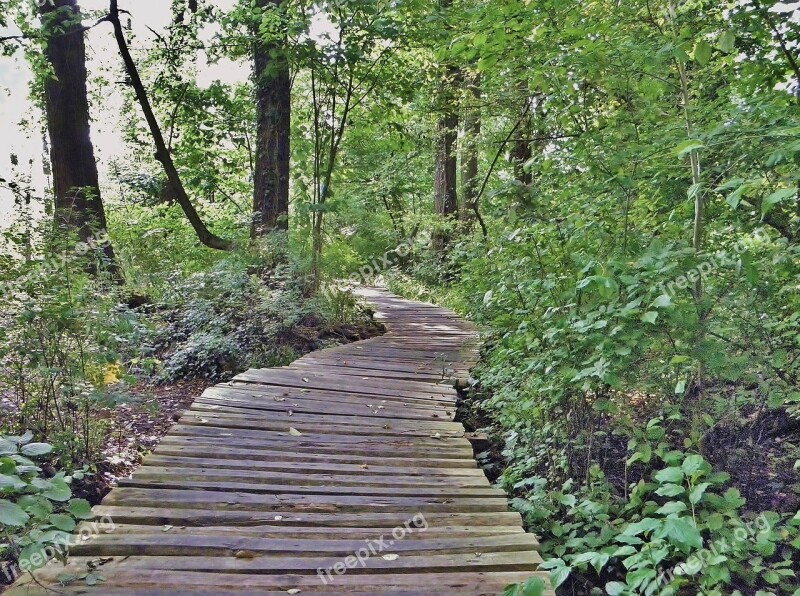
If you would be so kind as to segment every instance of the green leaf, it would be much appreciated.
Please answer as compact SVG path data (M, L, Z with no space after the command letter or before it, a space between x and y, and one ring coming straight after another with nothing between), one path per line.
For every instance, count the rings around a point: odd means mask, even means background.
M26 431L23 435L19 436L10 436L6 437L7 440L12 442L18 445L23 445L31 441L33 437L33 433L30 431Z
M700 483L693 488L690 492L689 495L690 502L693 504L697 504L701 499L707 489L711 484L708 483Z
M686 457L682 463L681 469L685 475L689 476L700 469L704 465L705 461L703 457L697 454L691 454Z
M669 501L657 510L656 513L667 516L666 515L683 512L683 511L687 510L686 504L681 501Z
M53 449L52 445L45 443L30 443L23 446L21 450L22 454L31 457L44 455L50 453Z
M46 546L39 542L34 542L23 548L20 554L20 560L25 562L28 570L32 571L41 568L47 563Z
M550 575L551 584L556 588L565 582L569 576L572 568L568 566L564 566L551 570Z
M642 315L641 320L648 323L655 324L658 317L658 312L654 311L648 311Z
M562 584L567 579L571 572L571 567L566 565L564 561L559 558L545 560L538 568L545 570L550 570L550 577L552 585L555 588Z
M673 497L682 494L686 491L683 486L678 484L668 483L658 488L655 492L658 496Z
M622 533L625 536L636 536L643 533L654 530L661 527L663 522L662 520L654 518L645 518L635 523L629 524Z
M660 538L668 537L673 544L680 547L684 552L688 552L692 548L698 549L702 547L702 538L700 533L689 520L689 518L668 517L664 521L664 525L654 536Z
M693 151L696 151L705 148L704 143L698 139L687 139L675 147L674 151L677 156L681 157Z
M63 514L52 514L49 519L53 526L65 532L70 532L74 530L76 526L75 520L71 516Z
M546 591L546 583L540 578L534 577L525 581L522 585L522 596L543 596Z
M67 501L71 496L71 490L68 484L62 479L55 478L50 481L50 486L43 491L42 494L49 499L55 501Z
M797 190L793 188L783 188L775 191L763 199L761 206L761 210L762 216L766 215L777 204L785 200L795 198L797 194Z
M79 519L88 520L94 519L95 515L92 511L90 503L84 499L72 499L69 503L68 510L71 515Z
M18 448L16 444L3 438L0 438L0 455L9 455L18 453Z
M563 494L557 497L557 501L561 504L570 507L574 507L576 503L576 496L573 494L569 494L563 495Z
M620 582L608 582L605 586L606 593L610 596L618 596L621 594L623 594L626 589L626 585Z
M731 30L727 30L720 33L717 43L718 47L722 52L729 53L733 51L735 47L736 35Z
M683 379L682 379L677 382L675 387L674 389L674 393L678 395L683 395L686 389L687 380Z
M678 483L683 481L684 471L679 467L670 467L658 471L655 475L656 480L661 483Z
M656 308L664 308L668 307L672 305L672 300L670 296L666 294L661 294L655 299L651 305L651 307Z
M698 63L702 65L707 63L711 57L713 49L711 45L704 40L699 40L695 45L693 53L695 59Z
M9 501L0 499L0 523L4 526L22 527L27 523L30 518L28 514L18 505Z
M22 480L19 476L15 475L0 474L0 490L5 489L11 489L18 490L26 487L27 483Z

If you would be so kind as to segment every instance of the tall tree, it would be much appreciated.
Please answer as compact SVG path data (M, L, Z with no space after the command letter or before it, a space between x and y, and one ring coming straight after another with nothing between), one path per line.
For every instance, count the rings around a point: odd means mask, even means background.
M437 128L437 139L434 197L435 212L440 219L438 228L433 235L433 249L438 253L445 251L449 240L449 226L458 211L457 186L457 162L456 147L459 118L457 107L457 99L454 92L454 82L461 76L458 67L448 63L442 68L446 73L440 84L438 97L440 113ZM440 0L439 6L446 14L452 6L452 0Z
M480 104L481 94L479 73L468 74L467 90L469 95L466 104L464 118L464 141L461 153L462 159L462 171L463 205L460 217L470 226L474 223L476 204L478 200L479 183L478 176L478 168L479 152L477 144L481 131L481 113Z
M75 232L82 241L88 241L97 232L106 228L106 218L99 187L98 173L90 131L90 121L87 91L86 53L80 9L76 0L57 0L39 3L43 35L46 45L45 54L53 71L44 83L45 100L53 178L55 226ZM117 275L113 249L110 243L105 242L102 250Z
M257 131L253 210L252 237L257 237L275 229L288 230L290 145L291 81L289 64L285 51L287 37L279 14L286 0L257 0L257 7L280 18L263 18L255 27L256 40L254 46L254 72L257 115ZM278 27L263 26L274 22Z

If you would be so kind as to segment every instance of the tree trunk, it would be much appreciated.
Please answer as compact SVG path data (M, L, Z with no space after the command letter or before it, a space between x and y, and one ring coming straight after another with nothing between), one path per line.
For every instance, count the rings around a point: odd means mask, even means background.
M471 229L474 222L476 212L475 208L478 197L479 186L478 175L478 149L477 144L481 131L481 112L479 103L481 98L480 83L480 77L477 73L469 76L469 83L468 88L471 104L466 106L464 121L464 146L462 150L462 172L463 206L460 213L460 219L466 223L467 229Z
M99 188L98 171L90 135L90 123L87 88L86 53L80 9L76 0L56 0L53 5L47 2L40 3L40 13L47 42L45 53L53 71L44 84L46 111L50 143L50 150L53 178L55 225L57 229L74 231L83 243L92 240L96 233L105 232L107 223ZM119 276L111 244L107 241L100 243L114 275Z
M450 241L450 227L458 211L457 182L457 156L455 151L459 121L454 90L455 82L461 78L461 71L452 64L443 66L442 80L439 86L438 103L441 115L438 124L438 137L436 155L434 198L434 209L439 219L432 235L432 248L442 257ZM439 8L449 21L448 13L453 4L452 0L439 0Z
M511 153L511 158L513 165L516 180L524 185L530 185L532 182L532 175L530 169L526 169L525 164L533 157L532 142L530 138L532 133L531 128L532 112L531 108L532 98L530 97L528 81L524 79L519 82L518 88L521 94L521 98L524 103L522 112L523 116L518 131L518 137L514 142Z
M433 242L435 251L441 253L445 250L450 241L450 232L448 228L458 211L457 190L457 162L455 150L458 124L458 114L449 105L439 123L438 130L438 145L436 157L435 192L435 210L441 221L441 227L435 231Z
M206 226L189 198L165 141L161 130L150 103L147 93L129 49L119 17L118 0L111 0L108 20L112 23L118 47L137 98L149 127L156 148L155 159L162 164L169 183L174 191L175 199L181 207L202 244L214 249L223 250L231 250L233 246L232 242L219 237L212 233Z
M254 49L254 70L257 110L257 131L253 210L253 221L250 234L254 238L276 229L288 230L290 143L291 86L289 63L284 53L285 38L273 41L263 41L256 27L256 39ZM257 6L266 10L279 10L284 0L257 0Z

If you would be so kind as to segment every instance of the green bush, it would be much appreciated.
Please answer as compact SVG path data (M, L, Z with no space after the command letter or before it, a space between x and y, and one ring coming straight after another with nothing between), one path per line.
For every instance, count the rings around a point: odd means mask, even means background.
M53 448L50 444L32 442L33 433L28 432L21 436L0 436L0 525L3 535L0 545L0 557L9 562L14 573L6 570L7 580L20 571L29 572L43 566L51 556L65 561L73 539L72 534L80 520L90 520L94 518L89 502L83 499L72 498L71 482L84 478L85 470L68 475L63 470L47 478L35 461L51 454Z

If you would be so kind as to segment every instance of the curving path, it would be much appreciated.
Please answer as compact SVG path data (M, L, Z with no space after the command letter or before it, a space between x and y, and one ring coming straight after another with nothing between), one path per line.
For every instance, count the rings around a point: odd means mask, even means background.
M462 424L454 422L457 395L452 382L465 376L478 357L475 329L445 308L404 300L377 289L361 289L389 330L381 337L311 353L287 367L249 370L229 382L208 389L183 416L131 479L122 480L94 511L113 520L114 532L94 531L88 523L81 527L90 537L73 548L68 569L56 563L36 572L38 584L25 577L18 582L13 594L45 593L45 587L62 593L127 594L370 594L501 595L506 585L545 573L536 571L541 560L535 536L522 532L520 514L508 511L505 494L491 486L476 463Z

